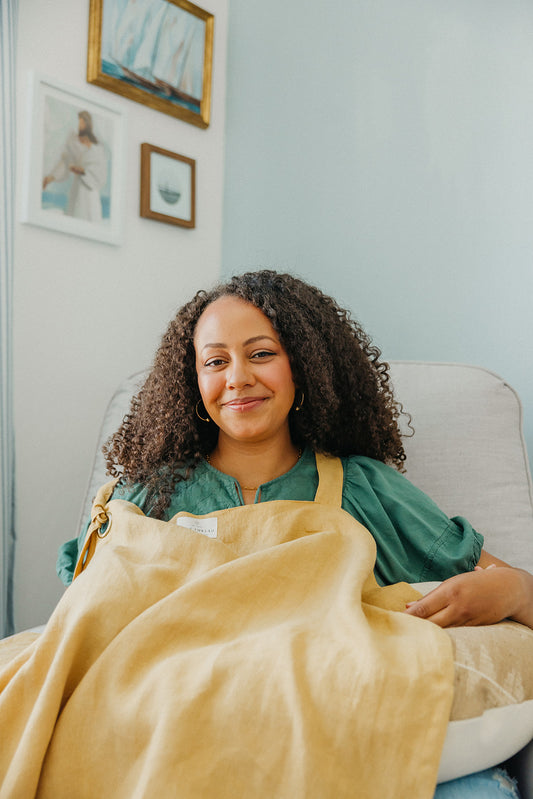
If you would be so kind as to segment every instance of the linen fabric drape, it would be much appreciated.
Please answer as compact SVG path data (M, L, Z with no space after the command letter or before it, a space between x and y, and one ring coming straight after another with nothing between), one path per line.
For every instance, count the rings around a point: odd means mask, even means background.
M376 796L429 798L433 796L453 695L454 662L448 634L435 625L400 612L419 593L404 583L379 588L373 575L376 547L372 534L341 508L343 475L341 460L317 455L319 484L314 502L282 500L235 507L197 516L182 511L167 522L146 517L135 504L111 497L116 480L104 485L95 497L89 530L72 585L65 591L42 635L0 671L0 714L3 744L0 748L0 799L38 795L39 799L67 799L75 788L78 799L168 796L168 785L175 786L181 799L251 797L255 799L324 797L370 799Z
M13 569L15 536L14 519L14 448L12 382L12 288L15 204L15 160L16 34L18 0L0 0L0 140L2 144L0 151L0 636L9 635L13 630Z

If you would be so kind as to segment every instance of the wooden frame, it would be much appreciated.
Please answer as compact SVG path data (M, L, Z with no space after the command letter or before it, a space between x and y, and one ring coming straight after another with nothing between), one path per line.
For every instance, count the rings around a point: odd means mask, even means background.
M87 81L202 128L209 126L213 48L214 15L185 0L148 0L141 4L132 0L90 0Z
M196 196L195 181L196 164L195 160L143 142L141 146L141 172L140 215L143 217L188 228L195 228L195 210Z
M90 88L81 91L35 72L29 72L27 141L24 168L22 202L22 221L42 227L115 245L121 244L122 233L124 169L124 141L125 113L103 101L101 95Z

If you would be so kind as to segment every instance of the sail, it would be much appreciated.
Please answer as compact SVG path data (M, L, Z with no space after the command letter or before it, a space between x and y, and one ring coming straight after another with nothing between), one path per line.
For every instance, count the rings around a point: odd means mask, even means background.
M118 64L127 68L131 68L136 54L141 42L146 18L149 13L154 0L128 0L120 17L115 21L115 32L113 37L110 55Z
M187 57L185 61L180 82L178 87L181 92L201 101L203 92L203 71L205 39L204 24L199 20L195 20L194 32L191 39Z
M124 10L115 24L115 32L111 52L111 56L115 62L125 70L136 74L152 82L152 65L157 48L159 32L169 4L163 0L127 0Z
M205 35L203 21L180 9L175 7L170 9L161 28L157 52L153 67L154 78L170 90L174 89L201 100L202 94L203 60L204 39Z
M135 73L147 79L153 79L153 66L159 46L159 42L162 28L164 27L166 18L172 7L163 0L153 0L151 7L144 21L141 39L136 52L135 57L130 68Z

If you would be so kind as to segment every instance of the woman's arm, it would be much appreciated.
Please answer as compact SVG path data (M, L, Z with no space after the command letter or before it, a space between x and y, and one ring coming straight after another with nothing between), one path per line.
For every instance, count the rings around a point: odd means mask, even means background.
M482 625L491 624L509 618L533 628L533 575L524 570L512 567L503 561L482 550L478 564L474 571L457 575L446 580L420 600L410 603L406 609L406 613L430 620L442 627Z

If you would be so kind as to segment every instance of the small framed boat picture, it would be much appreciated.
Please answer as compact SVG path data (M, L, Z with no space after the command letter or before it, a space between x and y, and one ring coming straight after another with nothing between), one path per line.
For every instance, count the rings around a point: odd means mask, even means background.
M141 173L140 216L188 228L195 228L195 160L146 143L141 143Z
M187 0L90 0L87 81L202 128L207 128L210 120L210 111L214 16Z

